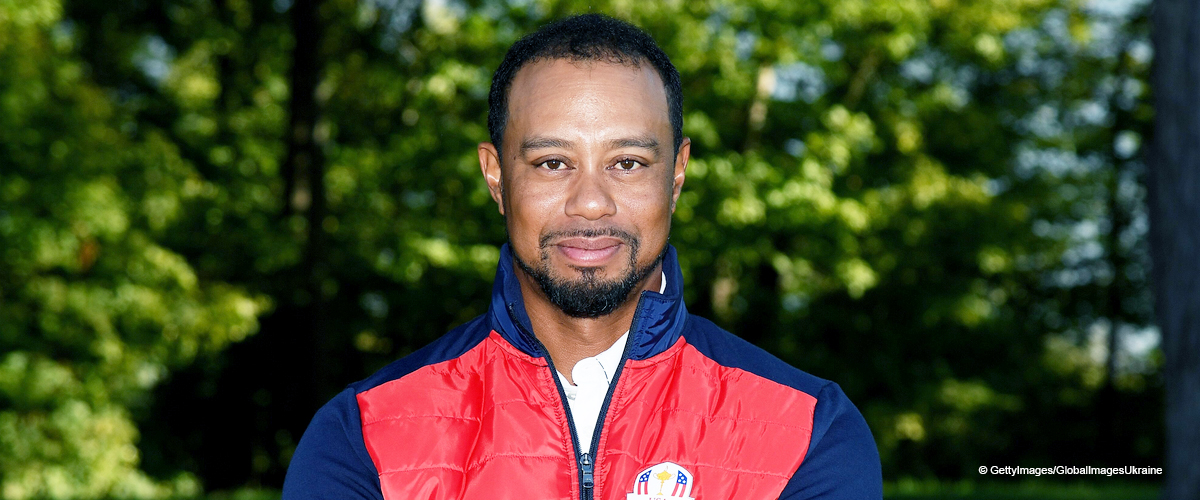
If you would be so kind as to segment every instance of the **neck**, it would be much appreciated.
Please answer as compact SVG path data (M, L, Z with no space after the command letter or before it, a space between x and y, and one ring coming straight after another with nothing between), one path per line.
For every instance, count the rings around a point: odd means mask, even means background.
M661 285L661 262L630 294L622 305L608 315L595 318L578 318L567 315L550 301L535 280L517 266L513 266L521 291L534 334L546 349L557 370L570 380L571 370L578 361L598 354L609 348L630 328L642 290L658 291Z

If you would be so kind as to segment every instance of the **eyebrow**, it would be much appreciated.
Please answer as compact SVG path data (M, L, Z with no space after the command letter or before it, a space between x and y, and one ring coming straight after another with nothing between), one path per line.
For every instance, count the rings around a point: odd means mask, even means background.
M607 144L611 149L628 148L639 148L651 151L657 159L660 153L660 145L656 138L649 136L637 136L625 138L613 139ZM539 149L556 148L570 149L575 145L572 141L556 138L535 136L522 141L519 148L521 154L524 155L530 151Z
M650 150L657 159L660 153L659 143L654 137L648 136L636 136L636 137L616 139L610 141L609 146L613 149L624 148L629 147Z
M570 149L574 144L570 141L560 139L545 137L531 137L523 140L520 145L519 149L522 156L531 150L551 148L557 148Z

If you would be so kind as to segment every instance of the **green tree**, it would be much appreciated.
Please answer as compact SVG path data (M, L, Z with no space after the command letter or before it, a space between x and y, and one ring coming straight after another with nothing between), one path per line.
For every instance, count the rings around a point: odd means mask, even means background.
M139 471L138 433L130 409L145 406L148 393L170 370L190 363L198 354L216 352L252 333L267 303L231 285L199 277L185 258L163 246L164 233L172 230L182 205L207 185L179 155L173 143L152 133L133 138L136 123L106 92L89 81L87 67L78 60L71 24L62 22L59 2L0 3L0 319L0 497L7 499L35 498L159 497L197 492L196 478L183 473L166 482L156 482Z

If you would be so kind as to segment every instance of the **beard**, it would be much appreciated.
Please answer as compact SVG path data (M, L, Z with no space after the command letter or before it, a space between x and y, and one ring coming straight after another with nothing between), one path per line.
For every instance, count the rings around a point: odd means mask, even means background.
M634 288L646 278L662 260L666 252L666 244L653 261L641 268L637 267L637 258L641 242L634 235L616 228L552 232L544 235L539 238L539 261L534 266L526 262L513 250L513 257L518 266L534 279L550 302L565 314L575 318L595 318L609 315L626 302ZM615 237L630 247L628 272L613 279L602 279L597 276L599 268L571 266L582 274L574 280L552 275L550 269L549 243L556 239L576 237L591 238L599 236Z

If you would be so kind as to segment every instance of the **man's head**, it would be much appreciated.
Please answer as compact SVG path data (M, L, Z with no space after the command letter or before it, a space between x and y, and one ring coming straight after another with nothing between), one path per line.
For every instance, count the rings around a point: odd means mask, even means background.
M625 23L598 15L583 15L551 24L515 43L494 76L490 98L489 128L493 142L479 145L480 164L490 191L505 217L511 248L519 269L563 312L574 317L598 317L608 315L632 298L632 292L652 280L665 251L670 221L684 176L691 143L681 136L681 110L678 73L648 35Z

